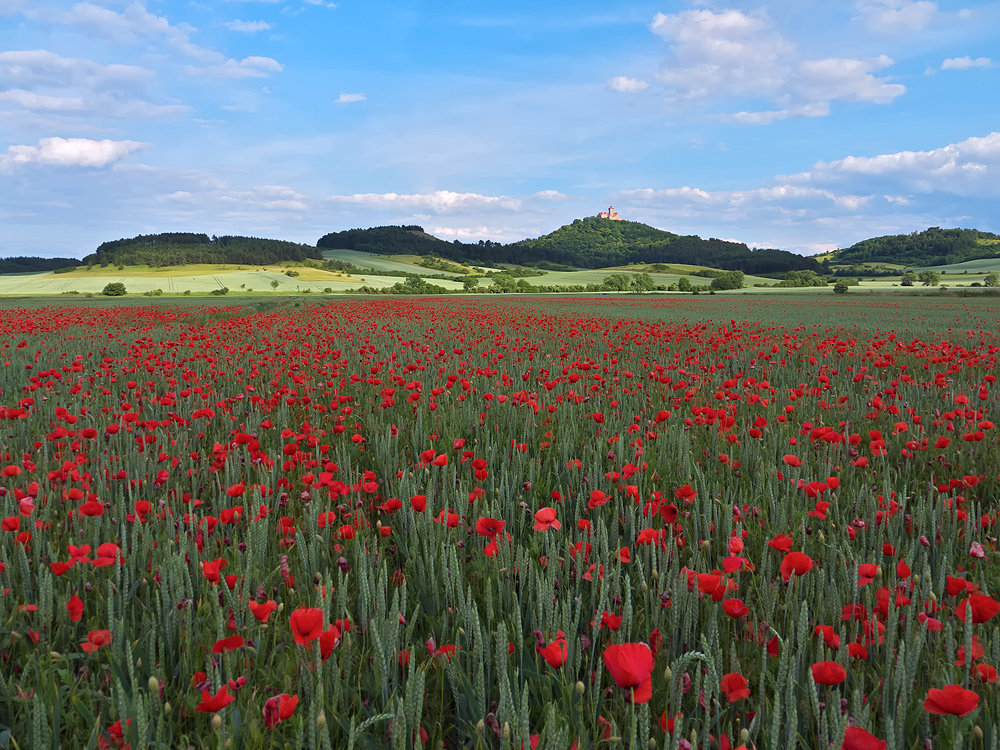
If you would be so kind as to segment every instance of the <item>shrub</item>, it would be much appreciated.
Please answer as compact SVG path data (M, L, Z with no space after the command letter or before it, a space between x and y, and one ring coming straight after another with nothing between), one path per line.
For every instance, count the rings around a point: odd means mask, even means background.
M226 287L222 287L211 291L210 294L217 296L223 296L229 293L229 289Z
M127 290L123 282L111 282L106 285L102 291L101 294L105 296L123 296L127 294Z

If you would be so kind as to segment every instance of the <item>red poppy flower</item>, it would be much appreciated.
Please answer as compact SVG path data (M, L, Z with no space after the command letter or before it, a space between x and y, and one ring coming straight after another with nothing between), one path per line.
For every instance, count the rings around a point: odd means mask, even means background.
M263 708L263 719L265 724L268 728L272 728L278 723L291 717L293 714L299 700L298 696L289 696L286 692L267 699Z
M750 697L750 691L747 686L749 681L741 673L728 673L721 678L720 685L720 691L726 694L727 702L731 703Z
M302 646L321 636L324 627L322 610L317 608L307 608L302 606L292 612L289 619L289 623L296 642Z
M977 664L974 671L980 681L995 684L998 682L998 674L996 669L994 666L986 664Z
M800 577L813 568L813 560L806 554L799 552L789 552L784 557L780 567L781 573L785 581L789 580L793 574Z
M77 595L72 595L66 605L66 609L72 622L78 622L81 620L84 610L84 603Z
M817 684L828 685L838 685L846 680L846 671L843 666L833 661L822 661L813 664L811 668L813 678Z
M492 541L502 532L506 522L491 518L484 517L477 520L475 529L478 535L486 537Z
M236 700L235 696L228 693L228 685L223 685L213 697L207 689L202 692L202 700L195 710L201 712L215 713Z
M844 738L841 746L841 750L885 750L887 743L885 740L880 741L873 735L866 730L858 727L847 727Z
M722 606L725 611L730 617L737 618L743 617L750 612L750 610L741 599L726 599L722 602Z
M557 636L550 644L543 648L536 647L539 653L552 668L559 668L566 664L568 656L568 642L565 637L563 631L558 631Z
M606 495L602 490L592 490L590 493L587 505L590 510L604 505L610 500L610 496Z
M111 643L111 635L109 630L93 630L88 635L88 641L81 644L81 649L88 654L96 650L100 647Z
M244 645L244 641L243 637L237 634L224 639L218 640L214 645L212 651L213 654L218 654L227 652L239 648Z
M629 691L634 703L645 703L650 700L652 693L652 683L651 674L655 664L655 660L649 647L643 643L626 643L607 647L603 654L603 660L618 687Z
M965 716L977 708L980 699L978 694L973 691L965 689L958 685L948 685L941 689L930 689L923 705L925 711L931 714Z
M800 467L802 464L802 460L796 456L791 454L787 454L783 456L783 462L787 465L794 468Z
M557 530L561 529L561 523L556 517L557 513L556 509L551 507L543 507L534 514L534 518L535 522L532 528L536 531L546 531L550 528Z
M767 545L778 551L786 553L790 552L792 547L793 541L792 537L786 534L780 534L767 542Z
M249 603L249 608L256 619L261 622L267 622L269 617L277 605L276 601L270 600L262 604L252 599Z
M973 594L958 605L955 611L957 616L964 622L967 618L971 610L972 622L976 625L990 620L1000 612L1000 603L988 596L977 594Z
M325 663L331 654L341 642L342 634L340 627L332 623L319 637L322 663Z

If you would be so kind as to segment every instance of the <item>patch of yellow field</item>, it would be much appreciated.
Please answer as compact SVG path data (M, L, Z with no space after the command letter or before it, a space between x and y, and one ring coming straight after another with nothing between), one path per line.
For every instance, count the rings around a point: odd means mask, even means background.
M343 274L305 266L291 265L287 266L275 265L258 266L231 264L186 264L181 265L152 268L145 266L127 266L120 270L114 265L104 268L95 265L89 272L86 266L77 267L66 273L54 274L55 277L68 279L110 276L129 278L160 278L210 276L241 273L245 274L260 273L262 276L261 287L269 281L265 274L283 274L290 269L298 273L295 279L306 281L321 281L360 282L359 279Z

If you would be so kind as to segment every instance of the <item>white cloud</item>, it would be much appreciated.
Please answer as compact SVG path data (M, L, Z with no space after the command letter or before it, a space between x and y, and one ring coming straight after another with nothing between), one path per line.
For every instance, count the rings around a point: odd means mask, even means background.
M341 92L335 103L350 103L366 101L367 99L366 95L362 93L347 93Z
M1000 131L981 137L972 137L960 142L925 151L904 151L867 157L850 156L831 162L819 162L808 172L790 176L789 180L800 183L831 184L864 180L877 182L906 193L951 193L956 195L982 197L1000 195Z
M684 11L675 15L657 14L649 28L671 44L671 54L656 77L667 87L675 99L692 100L737 96L765 100L779 105L779 109L756 112L738 112L727 116L729 120L751 124L764 124L791 117L812 117L828 115L831 102L839 100L888 103L905 92L905 87L873 73L894 64L890 57L810 59L775 29L766 15L732 10L717 12L704 9Z
M966 57L944 59L941 65L941 70L961 70L973 68L986 68L993 67L994 63L990 58L984 57L974 58Z
M647 82L624 76L616 76L609 79L607 83L608 89L615 92L626 93L636 93L641 92L648 88L649 84Z
M336 203L360 204L373 208L419 210L431 211L435 213L445 213L469 210L498 209L515 211L522 209L522 201L505 196L488 196L476 193L459 193L443 190L431 193L421 194L372 193L337 196L329 196L327 200Z
M649 188L622 191L621 195L635 202L658 205L662 208L674 208L688 212L699 209L714 211L734 210L742 213L771 205L780 211L793 212L819 206L833 207L847 211L855 211L870 202L874 196L866 195L839 194L830 190L786 183L757 189L734 191L708 191L688 186L658 190Z
M50 137L40 139L37 146L21 145L9 146L7 155L0 155L0 167L9 167L14 165L35 164L46 166L75 167L104 167L147 145L132 141L94 140L82 138L70 138Z
M224 23L225 27L232 31L247 33L254 33L272 29L271 25L264 21L249 21L236 20Z
M306 3L310 5L319 6L334 9L337 7L337 4L332 2L328 2L324 0L305 0Z
M285 67L270 57L250 56L238 61L234 59L227 59L217 64L203 67L189 66L185 68L187 73L198 76L209 76L223 78L234 78L265 77L271 72L280 72Z
M61 88L76 86L96 90L132 90L144 87L152 80L154 74L151 70L137 66L116 64L104 65L85 59L64 57L47 50L0 51L0 81L7 85L22 86L53 86Z
M136 44L147 38L163 37L170 47L187 56L207 61L222 57L219 53L193 44L188 37L193 27L172 25L165 16L158 16L150 12L140 2L131 2L120 13L108 8L88 2L78 2L67 11L44 7L36 7L23 12L30 18L47 23L71 26L90 33L106 37L119 44Z
M799 105L788 109L764 111L743 111L718 115L716 117L722 121L750 125L766 125L777 121L795 117L820 117L829 115L830 109L828 102L822 102L815 104Z
M927 28L939 14L938 4L929 0L859 0L856 4L860 12L858 17L870 30L887 34L900 34L916 32Z
M568 196L555 190L548 189L536 192L531 197L543 200L559 202L566 200Z
M32 111L58 112L97 115L104 117L125 118L151 118L175 116L191 111L191 107L184 105L156 105L141 101L124 101L107 94L90 94L83 96L56 96L41 94L21 89L13 89L0 92L0 102L7 103Z

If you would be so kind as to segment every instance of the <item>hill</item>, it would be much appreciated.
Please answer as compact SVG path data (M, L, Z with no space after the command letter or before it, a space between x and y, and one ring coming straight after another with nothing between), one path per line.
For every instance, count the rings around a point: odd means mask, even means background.
M596 217L587 217L536 239L522 241L509 246L520 259L512 262L526 262L529 257L535 260L591 268L625 265L632 263L665 263L702 265L725 270L737 270L752 274L780 274L792 270L810 270L819 272L822 268L815 260L786 251L771 249L750 249L745 244L713 238L706 240L696 236L683 236L632 221L612 221Z
M209 236L202 233L160 233L101 243L95 253L84 258L83 263L89 265L131 265L172 266L191 264L221 264L232 263L263 266L284 261L322 260L322 253L318 248L288 241L238 236Z
M931 227L924 231L907 234L882 236L863 240L850 247L838 250L831 254L825 262L831 267L839 265L858 265L868 263L885 263L908 267L924 267L949 265L971 260L997 257L1000 253L1000 235L971 229L942 229L938 227Z
M481 265L509 264L524 265L551 265L591 269L640 263L668 263L705 265L724 270L738 270L751 274L782 274L791 270L823 270L817 261L790 252L772 249L750 249L744 244L715 239L705 240L696 236L681 236L640 223L589 217L574 222L546 235L509 244L496 243L488 240L475 244L449 243L427 234L418 226L391 226L349 230L325 235L317 243L317 247L354 250L386 255L436 255L450 260Z
M20 274L46 272L77 266L81 264L80 260L73 258L46 258L30 256L19 256L0 259L0 274Z

